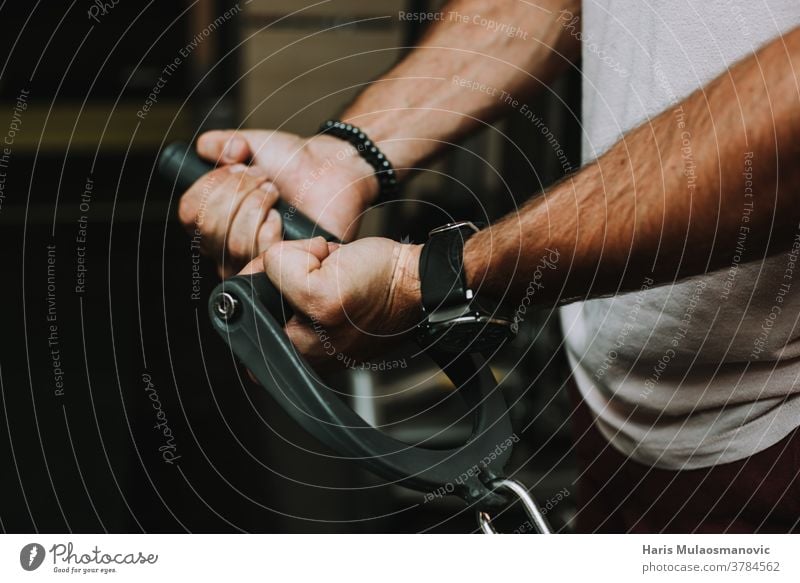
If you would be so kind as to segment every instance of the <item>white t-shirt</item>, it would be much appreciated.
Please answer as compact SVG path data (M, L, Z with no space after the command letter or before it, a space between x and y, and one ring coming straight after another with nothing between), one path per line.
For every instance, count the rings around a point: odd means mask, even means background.
M747 457L778 442L800 423L800 229L792 251L747 264L736 260L719 272L656 288L646 279L640 291L571 305L561 309L568 354L580 392L597 418L599 429L619 451L643 463L669 469L689 469L729 462ZM769 41L800 24L800 0L585 0L583 11L583 86L584 160L589 161L603 153L626 132L667 109L673 110L678 128L678 102ZM746 181L741 196L734 196L728 204L741 205L743 221L738 246L747 247L747 209L755 194ZM689 134L683 155L686 189L671 196L689 196L693 177L694 155ZM756 159L746 154L741 161L741 172L747 173Z

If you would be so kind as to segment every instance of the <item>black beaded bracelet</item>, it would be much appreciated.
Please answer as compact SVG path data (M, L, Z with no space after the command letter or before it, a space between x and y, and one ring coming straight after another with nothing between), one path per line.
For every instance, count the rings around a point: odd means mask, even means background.
M321 126L318 133L330 135L348 142L354 147L362 158L374 169L379 185L379 199L384 200L390 200L397 197L399 190L399 185L396 172L392 165L386 157L361 129L351 124L335 120L328 120Z

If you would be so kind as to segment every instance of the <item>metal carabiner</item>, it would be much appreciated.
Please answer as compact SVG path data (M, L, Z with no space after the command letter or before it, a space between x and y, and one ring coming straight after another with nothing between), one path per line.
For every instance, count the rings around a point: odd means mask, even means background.
M544 516L533 498L525 487L518 481L505 478L499 478L491 481L487 484L492 490L506 490L515 495L522 503L526 513L540 534L552 534L552 531ZM478 510L477 515L478 521L481 529L484 534L498 534L492 523L492 517L485 511Z

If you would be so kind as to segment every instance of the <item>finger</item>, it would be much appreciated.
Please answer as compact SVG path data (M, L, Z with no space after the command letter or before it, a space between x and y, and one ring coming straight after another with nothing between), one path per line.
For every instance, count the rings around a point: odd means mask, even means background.
M264 272L264 263L262 257L257 257L249 262L239 273L239 275L248 275L256 273Z
M307 358L311 356L320 356L320 353L325 351L325 345L333 346L325 333L319 335L309 326L307 322L302 321L295 316L288 321L285 328L286 335L298 351Z
M259 168L247 168L243 165L234 165L211 172L211 181L201 179L199 188L194 188L186 195L196 209L195 225L201 234L200 245L202 250L218 259L222 261L227 240L230 236L230 227L243 201L250 192L257 189L266 179ZM235 262L235 258L230 256L229 261Z
M236 163L245 163L249 161L253 154L249 143L244 134L233 130L217 130L204 133L197 140L197 151L200 156L215 163L231 164Z
M253 383L260 386L262 385L260 383L253 373L249 369L245 369L248 376Z
M285 331L289 339L298 352L304 357L305 361L318 371L334 371L342 368L342 353L338 351L335 340L327 335L327 331L314 329L310 324L296 318L292 318L285 327Z
M204 175L200 178L181 196L178 207L178 217L183 226L190 232L196 228L199 229L199 224L204 220L204 208L205 202L215 189L220 179L227 170L223 169L217 169Z
M279 212L273 208L269 210L265 221L260 226L257 237L258 253L260 254L267 250L271 246L281 241L283 237L281 216Z
M271 281L277 285L289 303L299 312L306 313L314 292L314 280L313 275L321 266L322 262L329 254L327 242L323 237L317 237L313 239L297 241L285 241L272 246L262 255L265 270ZM316 293L323 292L317 288Z
M322 248L320 243L325 241L323 238L319 237L311 240L279 242L280 246L290 249L294 248L302 250L308 249L309 242L314 245L314 249L319 255L314 258L321 261L328 255L320 253ZM262 256L253 259L246 264L241 270L239 274L244 275L266 271L265 264L273 259ZM282 251L273 251L274 255L283 256Z
M237 274L237 267L233 265L230 261L222 261L217 266L217 272L220 279L224 280L232 277Z
M240 205L231 223L228 239L228 252L235 262L243 264L260 254L258 239L261 226L278 197L277 189L272 182L264 182L245 196Z
M293 316L289 320L284 328L288 338L299 352L312 361L319 360L332 351L330 342L325 335L320 342L320 338L308 324L306 320ZM264 271L264 263L261 257L250 261L237 275L250 275ZM259 383L254 375L248 370L250 377L254 382Z
M305 245L306 250L317 259L319 264L330 255L331 251L328 242L323 237L319 236L308 240L296 241L300 246Z

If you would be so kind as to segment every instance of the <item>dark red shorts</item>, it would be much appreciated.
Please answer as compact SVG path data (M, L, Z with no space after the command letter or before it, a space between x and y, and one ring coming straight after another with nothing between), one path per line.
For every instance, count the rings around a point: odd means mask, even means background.
M800 427L775 445L746 459L713 467L694 470L674 471L653 468L631 460L612 447L595 426L593 415L576 390L572 389L573 417L579 472L577 513L573 525L577 532L638 533L707 533L800 532Z

